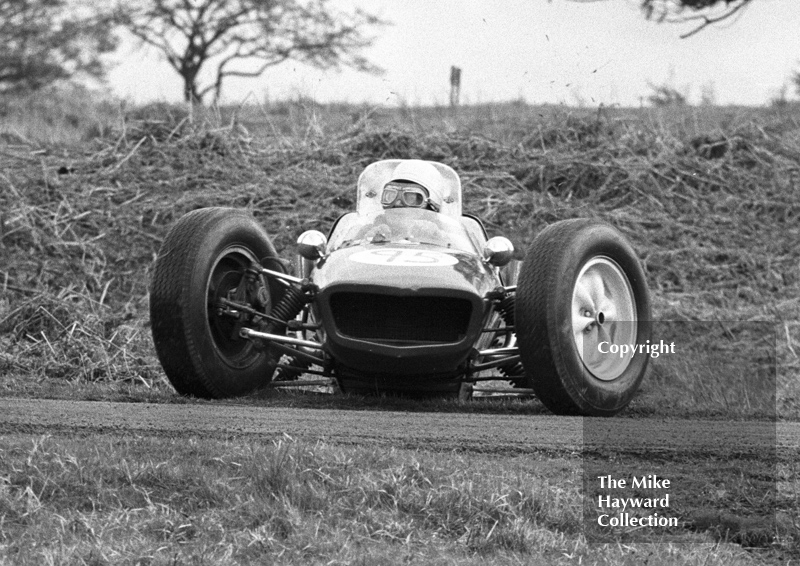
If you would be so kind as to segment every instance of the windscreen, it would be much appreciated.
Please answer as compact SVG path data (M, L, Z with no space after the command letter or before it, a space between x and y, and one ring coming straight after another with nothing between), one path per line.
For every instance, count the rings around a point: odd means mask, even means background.
M473 241L464 226L456 219L428 210L412 208L386 209L378 215L354 215L343 218L343 225L336 227L329 243L330 252L343 248L358 245L381 244L430 245L475 254L479 253L477 243Z

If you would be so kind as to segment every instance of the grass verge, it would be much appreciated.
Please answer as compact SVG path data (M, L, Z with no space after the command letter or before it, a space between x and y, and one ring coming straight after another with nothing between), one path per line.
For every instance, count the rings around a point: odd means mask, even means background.
M790 524L748 552L710 527L684 530L681 543L587 545L583 532L580 459L575 456L490 456L457 452L437 453L370 447L347 447L290 439L267 443L250 440L214 440L187 435L178 439L103 435L95 437L36 437L20 435L0 438L0 560L16 564L67 563L118 564L255 564L267 562L278 564L484 564L578 564L590 561L597 564L745 564L782 561L797 554L797 537ZM782 500L797 505L800 477L796 463L785 464ZM682 466L688 475L694 464L686 461Z

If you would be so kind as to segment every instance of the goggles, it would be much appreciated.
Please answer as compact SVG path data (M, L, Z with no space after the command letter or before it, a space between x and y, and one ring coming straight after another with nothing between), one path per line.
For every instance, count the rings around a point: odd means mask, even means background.
M390 182L384 187L381 198L382 205L385 207L400 206L420 208L430 203L429 202L427 191L423 188L417 185L410 185Z

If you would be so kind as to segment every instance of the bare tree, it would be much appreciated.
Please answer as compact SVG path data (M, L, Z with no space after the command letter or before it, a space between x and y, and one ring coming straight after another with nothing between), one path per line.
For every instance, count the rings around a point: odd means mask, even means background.
M694 29L681 35L682 38L687 38L697 33L710 25L726 20L734 16L750 4L754 0L639 0L641 7L647 18L658 22L681 23L696 23ZM606 0L573 0L571 1L587 3Z
M87 5L75 0L0 0L0 43L4 47L0 52L0 91L36 90L59 80L69 79L82 75L101 78L105 71L100 56L116 47L109 14L104 15Z
M270 67L291 59L322 68L350 67L367 72L380 72L379 68L372 64L360 53L375 41L364 32L386 22L359 9L351 13L338 12L328 6L327 0L140 0L132 7L122 3L118 8L119 22L143 42L157 48L184 81L184 100L201 102L210 92L215 102L219 100L224 80L230 77L257 77ZM201 71L211 72L212 80L202 84Z
M729 19L751 4L753 0L641 0L641 5L646 17L660 22L681 23L696 23L695 28L681 35L682 38L687 38L697 33L710 25Z

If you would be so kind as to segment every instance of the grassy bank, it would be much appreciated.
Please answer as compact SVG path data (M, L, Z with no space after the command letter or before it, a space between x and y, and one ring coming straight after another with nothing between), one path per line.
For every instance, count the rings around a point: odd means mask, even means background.
M285 258L293 258L293 239L307 228L327 229L337 216L353 207L354 181L365 165L380 158L411 157L443 161L462 175L466 210L483 218L491 235L507 234L522 254L536 233L548 223L572 217L595 217L614 224L631 238L646 268L658 320L712 322L710 347L722 354L735 351L761 368L777 367L778 412L793 419L800 415L800 247L800 206L796 199L800 167L799 113L793 109L574 110L522 105L503 105L458 109L372 109L299 103L206 113L162 106L130 110L102 108L88 120L69 119L54 141L29 134L3 137L0 199L0 387L7 392L53 389L53 383L130 385L145 397L166 386L151 347L147 317L147 285L154 256L169 227L184 213L203 206L247 207L265 225ZM656 401L659 395L674 399L708 377L685 364L663 370L654 382L660 389L646 411L675 410ZM19 131L20 114L7 113L0 131ZM772 324L757 337L745 329L756 320ZM69 137L68 123L77 124Z

